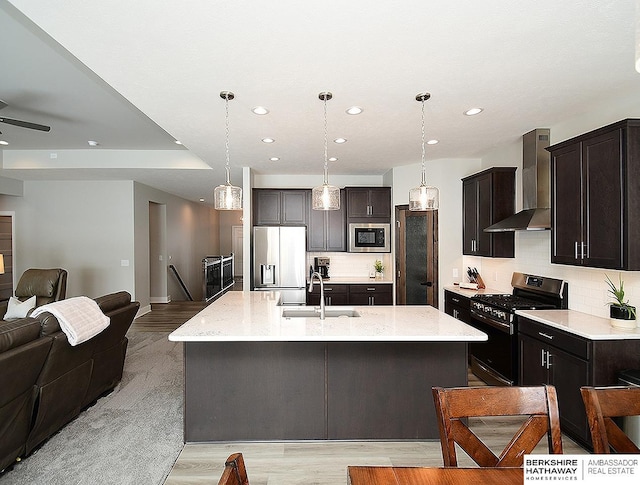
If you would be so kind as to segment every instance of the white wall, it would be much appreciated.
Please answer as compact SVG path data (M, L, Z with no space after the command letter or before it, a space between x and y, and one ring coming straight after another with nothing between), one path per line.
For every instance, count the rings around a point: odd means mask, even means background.
M0 196L0 209L15 211L15 273L17 278L29 267L47 268L62 267L68 271L67 296L85 295L93 297L116 291L124 290L134 293L134 259L133 242L134 220L132 203L133 183L129 181L96 182L92 181L24 181L24 197ZM129 266L121 266L122 260L129 261Z
M187 299L172 273L169 270L169 264L174 264L194 300L201 300L203 279L202 260L206 255L219 254L219 219L218 212L208 205L194 203L139 183L134 183L135 241L135 278L136 298L140 301L142 311L148 310L150 305L149 256L149 203L165 204L166 208L166 225L167 229L166 242L166 254L168 297L172 300L183 300Z

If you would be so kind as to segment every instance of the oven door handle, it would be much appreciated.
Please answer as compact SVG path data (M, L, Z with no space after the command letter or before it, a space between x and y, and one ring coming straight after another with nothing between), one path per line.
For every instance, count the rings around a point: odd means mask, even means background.
M484 315L473 310L471 311L472 316L478 320L491 326L503 332L513 335L513 326L508 323L504 323L495 321L489 318Z

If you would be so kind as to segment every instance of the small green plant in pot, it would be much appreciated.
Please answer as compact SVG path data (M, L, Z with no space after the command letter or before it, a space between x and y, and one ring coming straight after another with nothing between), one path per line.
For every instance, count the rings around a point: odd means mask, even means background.
M610 321L612 326L623 328L636 328L636 308L628 303L628 298L625 302L624 282L619 276L619 284L617 287L607 275L605 275L607 283L609 287L608 292L611 296L613 301L609 303L610 309Z
M375 260L374 264L374 268L376 273L376 277L380 279L381 279L383 274L384 266L381 260Z

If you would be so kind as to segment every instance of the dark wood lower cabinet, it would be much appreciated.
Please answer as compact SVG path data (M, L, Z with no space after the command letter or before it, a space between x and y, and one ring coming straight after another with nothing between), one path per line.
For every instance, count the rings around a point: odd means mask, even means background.
M325 299L325 305L341 305L366 306L369 305L393 305L392 284L370 284L366 285L356 284L340 284L324 283ZM314 284L313 291L307 294L306 305L319 305L320 299L320 285Z
M184 442L259 440L348 439L436 440L439 436L431 391L432 386L463 386L467 384L467 342L185 342L185 381Z
M592 448L590 434L580 390L580 386L604 386L617 385L618 373L625 369L640 367L640 340L591 340L522 317L518 319L519 332L519 381L521 385L553 384L557 391L562 430L586 448Z

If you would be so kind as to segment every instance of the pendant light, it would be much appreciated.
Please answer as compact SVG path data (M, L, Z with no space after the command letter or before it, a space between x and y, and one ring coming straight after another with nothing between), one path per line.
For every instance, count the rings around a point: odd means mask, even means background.
M318 98L324 102L324 181L321 186L317 186L312 189L312 208L315 210L340 210L340 189L336 186L328 185L328 154L327 141L328 137L327 132L327 101L332 98L332 93L328 92L321 92Z
M238 210L242 209L242 188L231 185L230 180L229 133L229 114L228 107L229 101L234 99L234 93L227 91L222 91L219 96L225 100L225 138L226 164L225 168L226 172L226 184L215 187L214 192L214 206L216 210Z
M421 185L410 190L409 195L409 210L416 211L435 210L439 208L439 192L438 188L431 186L427 186L426 181L425 156L425 121L424 102L430 98L431 94L426 92L416 95L416 100L422 103L422 125L421 123L422 147L421 178Z

